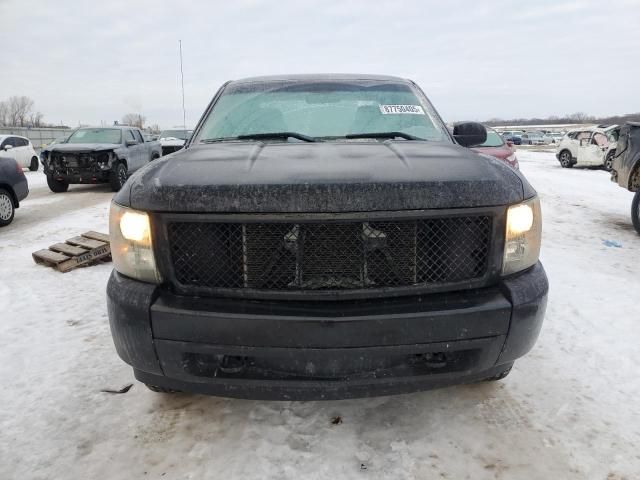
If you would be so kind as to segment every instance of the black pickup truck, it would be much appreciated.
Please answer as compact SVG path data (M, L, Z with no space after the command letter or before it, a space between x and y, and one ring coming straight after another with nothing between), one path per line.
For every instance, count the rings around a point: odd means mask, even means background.
M311 75L255 78L229 82L217 92L184 149L137 172L114 198L109 219L114 266L107 290L110 325L117 352L134 370L135 376L156 392L189 391L225 396L270 399L328 399L408 392L458 383L504 378L517 358L527 353L536 341L545 313L548 285L539 257L541 228L540 205L535 191L521 174L494 158L479 155L464 147L483 143L487 132L479 123L458 123L451 135L423 92L411 81L393 77L358 75Z
M53 144L43 149L41 153L41 160L50 190L56 193L66 192L70 184L84 184L109 183L113 191L118 191L125 183L129 175L162 155L160 143L156 141L146 141L138 128L126 126L115 126L111 127L86 127L77 129L62 142Z
M627 122L620 130L619 136L616 147L616 152L612 160L611 179L620 186L632 192L635 192L631 207L631 217L634 228L640 235L640 122Z

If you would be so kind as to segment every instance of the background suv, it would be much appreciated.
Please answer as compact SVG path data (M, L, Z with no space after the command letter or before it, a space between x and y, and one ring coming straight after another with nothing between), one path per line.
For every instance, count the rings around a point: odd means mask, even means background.
M575 165L580 166L605 166L605 158L611 142L613 138L612 134L618 129L618 125L587 127L572 130L567 133L558 144L556 156L560 164L564 168L570 168Z

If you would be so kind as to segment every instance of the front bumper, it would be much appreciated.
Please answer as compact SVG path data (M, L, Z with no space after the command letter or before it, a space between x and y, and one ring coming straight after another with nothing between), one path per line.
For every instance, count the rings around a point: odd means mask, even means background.
M58 163L52 163L52 159L41 153L40 160L43 167L44 174L50 176L59 181L65 181L71 184L89 184L104 183L109 181L110 174L114 165L111 161L107 162L102 162L92 161L85 165L63 166Z
M530 350L538 336L545 313L548 285L543 267L539 263L527 271L506 279L498 286L475 290L390 299L369 299L364 301L314 302L251 301L234 299L179 297L156 286L132 280L114 272L109 280L107 291L110 325L117 352L124 361L133 366L135 375L142 382L172 389L225 396L261 399L330 399L402 393L479 380L494 375Z
M19 207L19 203L27 197L29 193L28 184L26 177L22 174L22 179L14 184L13 183L13 188L15 195L16 199L16 203L15 207L17 208Z

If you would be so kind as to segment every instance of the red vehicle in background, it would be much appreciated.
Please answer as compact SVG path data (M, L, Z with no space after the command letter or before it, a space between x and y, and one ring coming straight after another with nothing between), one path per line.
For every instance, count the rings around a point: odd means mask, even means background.
M489 127L486 127L487 133L487 140L482 144L471 149L477 152L495 157L496 157L515 169L519 169L519 165L515 153L515 148L512 141L504 141L502 138L496 131Z

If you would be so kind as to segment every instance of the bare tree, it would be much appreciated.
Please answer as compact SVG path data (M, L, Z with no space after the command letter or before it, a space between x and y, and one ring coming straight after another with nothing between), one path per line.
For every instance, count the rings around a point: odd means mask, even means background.
M126 125L137 127L142 129L147 118L138 113L130 113L122 116L121 124Z
M8 125L8 106L7 102L1 100L0 105L0 125L4 125L2 126Z
M30 118L29 123L34 127L40 127L44 126L43 122L42 121L43 115L40 111L30 114Z
M9 125L16 126L26 126L27 121L33 109L34 103L31 98L24 96L12 96L7 101L8 112L7 113L8 121Z
M583 123L587 122L595 120L594 119L594 117L587 114L583 112L577 112L567 116L570 120L574 121L577 123Z

